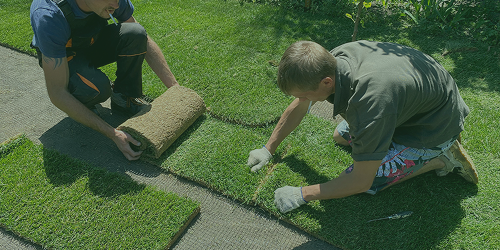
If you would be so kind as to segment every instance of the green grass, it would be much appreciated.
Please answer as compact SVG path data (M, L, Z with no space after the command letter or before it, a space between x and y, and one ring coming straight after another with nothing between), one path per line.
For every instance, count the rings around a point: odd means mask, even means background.
M171 172L183 177L203 184L213 189L246 203L250 203L260 182L265 175L263 172L258 174L251 173L245 164L248 152L251 148L262 146L257 143L264 140L269 129L248 129L241 126L231 124L220 121L209 116L204 115L197 120L159 159L153 160L151 162Z
M272 131L274 123L259 129L223 122L228 121L249 124L262 124L274 121L291 101L276 88L276 68L268 64L269 59L278 61L288 45L297 40L314 40L329 49L349 41L353 23L343 16L330 16L319 13L303 13L266 5L246 4L240 5L238 0L175 1L134 1L136 19L140 21L163 50L172 70L181 84L197 91L216 115L204 115L167 150L165 154L153 163L180 176L196 181L244 203L255 204L283 219L339 247L353 249L500 249L500 188L498 167L500 163L500 59L500 48L488 46L461 35L442 31L424 31L409 26L398 17L389 16L366 22L358 35L358 39L394 42L413 47L433 56L452 74L471 113L467 118L462 138L464 146L475 162L480 178L478 186L470 185L456 175L437 178L432 172L392 187L374 196L363 194L341 199L312 202L287 214L280 214L273 205L273 193L276 188L286 185L297 186L324 182L339 175L351 162L348 152L332 143L333 124L308 115L303 123L279 148L272 163L256 174L250 173L245 165L248 152L265 144ZM29 5L29 1L0 1L0 13L4 18L0 22L0 42L25 50L30 39L29 22L25 22ZM155 98L165 90L148 67L144 65L144 91ZM414 211L413 216L400 220L365 223L369 220L406 210ZM105 68L108 75L112 75L113 66ZM468 47L476 47L475 51L459 51ZM21 26L14 29L11 23Z
M0 147L0 167L2 175L0 177L0 225L30 240L47 248L60 249L164 249L173 242L183 228L199 212L199 205L189 199L179 197L174 194L157 191L153 188L135 182L127 176L95 168L55 152L36 145L24 137L20 137L5 145Z
M332 142L331 132L334 126L327 121L308 115L295 131L283 143L279 148L273 164L267 166L257 174L250 173L245 165L249 150L260 147L259 140L264 141L270 132L270 128L260 129L250 129L220 121L211 117L202 117L159 159L153 163L180 176L196 181L242 202L257 205L275 215L336 246L349 249L452 249L458 248L471 249L494 249L500 246L497 236L499 228L500 186L496 181L500 176L497 167L500 161L491 157L476 161L481 177L479 186L469 184L457 175L450 174L446 177L438 177L433 173L429 173L374 195L363 194L329 201L315 201L287 214L280 213L274 206L274 190L285 185L300 186L325 182L336 177L350 165L349 153L345 148L336 146ZM415 212L412 216L401 220L366 223L371 219L382 217L406 210ZM482 158L473 151L473 158Z

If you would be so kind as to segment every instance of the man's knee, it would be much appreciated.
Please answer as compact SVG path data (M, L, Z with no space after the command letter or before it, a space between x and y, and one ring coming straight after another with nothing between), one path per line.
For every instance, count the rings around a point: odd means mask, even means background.
M120 30L121 35L121 39L123 39L127 40L127 44L134 47L140 47L144 46L144 49L147 44L147 33L143 26L137 23L122 23L122 27Z
M98 85L100 86L96 87L99 89L99 94L95 99L96 104L99 103L101 103L105 101L109 98L110 98L112 92L111 83L107 77L105 78L107 79L99 81Z
M111 85L109 80L105 74L99 71L90 76L77 73L73 75L70 79L69 86L71 94L86 106L91 107L99 103L106 101L111 95Z

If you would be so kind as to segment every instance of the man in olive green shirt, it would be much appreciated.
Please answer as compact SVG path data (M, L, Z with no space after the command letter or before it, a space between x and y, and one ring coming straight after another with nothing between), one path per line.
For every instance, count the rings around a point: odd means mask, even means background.
M334 104L333 116L340 114L345 120L336 127L333 138L339 144L352 147L352 157L355 162L337 178L325 183L304 187L283 187L275 190L275 204L283 212L288 212L311 200L339 198L365 192L373 194L390 186L431 170L435 170L440 177L452 172L458 173L468 181L474 183L478 182L477 174L470 158L457 140L464 129L464 120L470 111L460 95L453 79L445 69L431 57L417 50L396 44L365 41L360 41L344 44L329 52L321 46L313 42L302 41L293 44L286 50L280 62L278 74L278 85L283 92L296 97L283 114L266 145L251 152L247 163L255 172L268 163L279 144L296 128L305 115L311 102L326 100Z

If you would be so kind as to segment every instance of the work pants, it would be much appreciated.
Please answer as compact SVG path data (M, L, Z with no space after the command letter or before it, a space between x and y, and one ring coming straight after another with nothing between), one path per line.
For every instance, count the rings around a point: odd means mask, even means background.
M142 97L142 66L147 50L147 34L144 28L138 23L121 23L117 25L111 24L106 26L102 29L96 42L86 49L75 50L76 55L68 57L69 75L68 91L86 106L90 108L99 103L106 101L110 96L112 91L122 94L129 97ZM116 78L112 88L110 80L98 67L117 62Z

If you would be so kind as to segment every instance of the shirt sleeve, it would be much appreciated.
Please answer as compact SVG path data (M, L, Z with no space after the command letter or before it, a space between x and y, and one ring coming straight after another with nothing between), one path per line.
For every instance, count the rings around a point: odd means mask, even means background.
M351 97L349 106L346 112L346 120L348 121L350 129L349 131L352 141L352 158L356 161L364 161L381 160L385 157L392 142L392 138L397 125L397 108L394 102L394 97L390 91L384 91L383 86L374 81L366 81L365 83L359 84L354 95Z
M352 146L352 158L356 161L365 161L382 160L387 154L392 141L392 135L394 131L396 116L388 116L382 118L376 119L366 123L357 124L353 125L349 132L351 136Z
M119 8L115 10L115 11L113 14L114 17L121 22L127 21L130 17L132 17L134 11L134 7L130 0L120 0L119 4Z
M31 15L31 23L34 34L35 45L39 48L43 55L54 58L61 58L66 57L66 44L71 34L69 26L63 14L52 11L54 10L42 9L36 9Z

